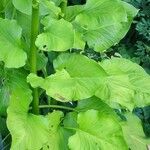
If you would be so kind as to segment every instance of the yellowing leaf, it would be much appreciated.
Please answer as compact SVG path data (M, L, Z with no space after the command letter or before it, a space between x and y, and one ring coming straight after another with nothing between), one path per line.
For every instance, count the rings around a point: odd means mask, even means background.
M77 100L88 98L94 95L96 90L97 90L99 84L103 77L107 75L103 69L95 62L82 55L74 54L62 54L55 60L54 65L56 69L56 73L44 79L33 74L28 75L28 82L34 87L40 87L46 90L46 93L57 100L64 102L68 101Z
M79 126L78 128L69 128L76 131L76 133L72 136L69 139L69 148L72 150L99 150L97 149L106 150L110 149L113 150L128 150L128 149L124 140L123 137L122 131L120 126L116 120L112 118L112 116L107 114L107 112L103 111L103 107L100 111L94 110L90 110L78 114L77 122Z

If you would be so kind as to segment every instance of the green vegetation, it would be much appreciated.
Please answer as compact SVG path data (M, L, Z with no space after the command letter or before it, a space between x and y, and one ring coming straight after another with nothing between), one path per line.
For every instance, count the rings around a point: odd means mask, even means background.
M132 38L125 37L133 22L133 26L137 26L131 32L136 30L141 40L135 41L134 49L137 43L144 41L145 48L149 48L149 29L144 25L149 23L143 19L139 20L144 12L143 18L148 17L147 11L140 11L134 7L140 8L140 2L135 3L135 6L120 0L89 0L85 1L47 0L2 0L0 3L0 98L0 149L4 150L8 149L15 150L109 150L147 150L150 142L148 135L149 129L143 130L142 125L149 124L148 119L145 114L150 103L150 76L141 66L142 59L140 58L141 54L136 55L140 62L139 64L135 63L135 50L132 56L127 53L127 47L131 47ZM140 115L140 110L145 111L144 117L140 120L135 114ZM124 53L129 56L125 58ZM123 54L120 50L124 50Z

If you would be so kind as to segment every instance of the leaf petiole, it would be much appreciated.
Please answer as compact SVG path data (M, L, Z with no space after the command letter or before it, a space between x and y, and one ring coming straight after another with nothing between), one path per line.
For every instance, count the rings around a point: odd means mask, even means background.
M41 109L46 108L58 108L62 109L69 110L77 112L79 112L79 111L73 108L65 106L55 105L39 105L40 110Z

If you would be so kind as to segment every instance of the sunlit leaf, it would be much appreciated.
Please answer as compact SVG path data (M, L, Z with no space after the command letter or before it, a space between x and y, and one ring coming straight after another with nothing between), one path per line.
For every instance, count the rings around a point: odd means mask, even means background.
M72 77L102 77L107 76L107 74L102 67L101 67L93 60L88 58L88 57L78 54L73 54L73 53L71 54L68 53L64 54L59 55L59 57L55 60L54 61L54 66L55 70L60 70L65 69L71 76Z
M68 137L69 131L67 132L63 127L62 129L59 125L63 116L63 113L59 111L55 111L51 113L44 117L45 116L37 116L30 113L28 113L29 109L29 106L31 102L31 97L28 96L28 94L31 95L31 91L26 87L24 90L24 94L23 91L21 94L21 89L15 89L16 91L15 95L12 95L8 109L7 113L8 111L7 125L12 137L12 141L11 148L13 150L17 150L19 149L24 150L29 149L38 150L42 148L45 149L58 150L63 149L61 150L66 150L67 146L66 142ZM18 82L15 84L20 85L21 83L22 82Z
M58 69L61 71L58 71L54 74L44 79L33 74L28 75L28 82L34 87L40 87L46 90L46 93L57 100L64 102L68 101L85 99L90 97L94 95L96 90L97 90L98 84L106 74L102 68L95 62L91 60L84 56L76 54L62 54L55 60L54 65L56 70Z
M46 90L47 95L48 95L56 99L57 100L64 102L70 101L83 99L88 98L94 95L95 92L97 87L96 84L100 78L94 77L71 77L68 73L67 71L63 70L61 71L59 71L52 75L44 79L34 74L30 74L28 77L28 81L34 88L36 87L40 87Z
M67 149L67 145L65 141L64 143L65 139L67 142L67 133L63 128L59 127L60 121L61 121L61 117L63 117L63 113L61 112L54 112L50 114L45 117L40 116L36 116L32 114L16 113L18 112L14 113L13 111L8 110L8 119L7 124L13 139L12 142L11 148L12 150L23 149L21 150L31 149L38 150L42 148L48 150L46 149L57 150L65 150Z
M113 102L118 103L130 109L131 111L134 107L138 106L142 107L147 105L150 104L150 97L149 99L150 93L150 79L149 75L145 72L143 68L136 64L126 59L120 58L114 58L100 62L101 67L103 67L108 74L109 75L104 81L101 87L97 90L96 95L102 99L104 99L109 103Z
M107 112L102 110L99 111L95 110L90 110L78 114L77 122L79 126L78 128L69 128L76 131L76 133L72 136L69 139L69 148L72 150L97 150L95 149L108 150L108 149L115 150L119 149L122 150L126 150L128 149L124 140L121 128L117 121L116 120L112 118L112 116L107 114Z
M27 56L23 49L22 50L21 41L21 36L22 30L20 26L18 25L16 21L12 20L4 19L0 19L0 46L1 44L0 51L0 61L3 61L5 63L5 67L12 68L16 68L21 67L25 65L25 62L27 58Z
M83 34L83 37L84 41L87 41L88 45L93 48L94 48L95 51L102 51L106 50L113 45L114 45L120 41L125 35L129 29L130 26L133 18L137 13L137 10L132 6L123 2L116 0L103 0L99 1L95 0L88 0L85 5L81 6L71 6L67 8L66 15L66 19L73 22L75 29L79 31Z
M40 50L49 51L64 51L68 50L68 49L73 47L74 39L74 33L72 24L68 22L63 19L57 20L55 20L51 18L52 19L47 19L44 24L45 25L45 29L44 33L41 33L38 37L36 41L36 46L39 47Z

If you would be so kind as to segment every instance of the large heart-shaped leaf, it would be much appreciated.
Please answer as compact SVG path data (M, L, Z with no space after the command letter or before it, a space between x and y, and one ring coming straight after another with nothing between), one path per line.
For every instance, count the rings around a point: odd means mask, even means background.
M0 61L3 61L5 63L5 67L12 68L16 68L21 67L25 65L25 60L26 62L27 56L25 52L24 52L21 46L21 34L22 30L19 25L18 25L16 21L12 20L4 19L0 19L0 46L1 44L0 51Z
M12 142L11 149L14 150L22 149L23 150L29 149L34 150L44 149L59 150L64 150L68 149L67 144L68 133L66 130L59 126L61 119L62 116L63 118L63 113L58 111L52 112L54 113L49 114L45 117L41 116L36 116L32 114L28 114L13 112L14 111L8 109L8 117L7 124L9 129L12 136Z
M150 93L150 79L149 75L145 72L143 68L136 64L128 60L121 58L113 58L109 60L105 60L99 63L105 70L109 76L105 78L105 79L101 87L97 90L96 95L97 96L104 100L104 99L109 103L113 102L121 104L123 106L125 106L131 110L136 106L138 106L142 107L146 105L150 104L150 97L149 99Z
M129 29L130 26L133 18L137 13L137 10L132 6L126 3L116 0L100 0L102 1L94 0L88 0L85 5L81 6L72 6L67 8L66 17L66 19L73 22L74 26L75 29L81 32L82 32L84 41L87 41L88 45L93 48L97 51L103 51L107 49L113 45L119 42L125 35Z
M12 141L11 148L13 150L19 150L17 149L26 150L26 149L37 150L44 148L42 149L61 150L59 149L66 150L67 148L67 141L69 134L70 136L69 131L67 131L63 128L59 126L63 116L63 113L59 111L54 111L53 113L49 114L46 116L37 116L30 113L28 113L29 109L29 106L31 102L31 91L27 85L27 82L24 86L24 82L19 80L19 76L12 76L18 80L11 81L13 82L12 89L13 89L8 109L7 111L8 115L7 121L7 125L12 137Z
M38 87L38 86L46 90L47 94L55 99L63 102L67 101L78 100L88 98L94 95L96 90L97 90L97 85L106 74L102 68L95 62L91 60L84 56L80 55L72 54L73 55L67 54L63 54L58 57L58 58L54 63L56 68L60 69L60 71L58 71L54 74L50 76L45 79L39 77L31 73L28 77L28 82L30 82L33 87Z
M48 95L56 99L57 100L64 102L75 100L78 100L88 98L94 95L95 92L97 88L96 82L97 83L100 79L101 78L93 77L94 78L90 77L91 78L85 77L76 77L72 78L68 73L67 71L63 70L55 73L55 74L48 77L44 79L35 75L36 74L30 74L28 77L28 81L34 88L36 87L40 87L46 90L47 95Z
M126 150L128 149L123 137L122 131L120 126L116 120L114 119L113 119L112 115L108 115L106 111L103 111L103 107L100 111L94 110L90 110L78 114L77 122L79 126L78 128L69 128L76 131L76 133L72 136L69 139L69 148L72 150L99 150L97 149L106 150L110 149L113 150Z

